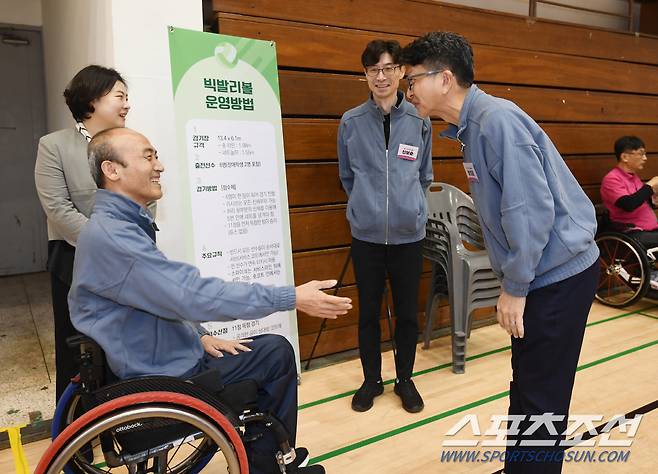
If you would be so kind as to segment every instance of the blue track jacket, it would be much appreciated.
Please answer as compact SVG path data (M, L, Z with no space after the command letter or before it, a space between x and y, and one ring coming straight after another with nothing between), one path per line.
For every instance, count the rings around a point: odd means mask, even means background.
M80 234L77 244L72 283L69 299L71 320L76 329L94 339L104 350L111 370L121 379L145 375L161 375L180 376L191 370L200 360L204 352L195 323L209 321L224 321L236 319L256 319L278 311L290 310L295 307L295 287L268 287L258 284L227 282L217 278L202 278L197 268L188 264L169 260L156 246L152 218L148 211L127 197L105 190L98 190L92 215Z
M348 196L347 215L353 237L371 243L396 245L417 242L424 237L427 218L427 207L425 192L433 180L431 122L418 116L415 107L403 98L402 92L398 91L399 104L392 107L390 114L390 136L387 150L383 125L384 115L372 98L360 106L345 112L340 123L337 145L340 179ZM406 156L407 151L413 156Z
M529 291L560 281L583 271L595 262L599 254L594 238L597 225L593 206L548 136L534 120L512 102L489 95L472 84L460 113L459 126L451 125L440 135L459 140L462 146L465 167L472 167L469 184L482 227L486 245L494 271L498 274L507 293L516 296L526 296Z

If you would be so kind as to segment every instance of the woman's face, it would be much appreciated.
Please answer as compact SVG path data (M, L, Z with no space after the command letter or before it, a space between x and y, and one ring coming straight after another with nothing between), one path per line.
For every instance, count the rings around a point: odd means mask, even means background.
M92 119L99 124L100 128L103 129L118 127L125 127L125 122L130 106L128 102L128 93L125 85L122 81L117 81L109 92L105 95L95 100L91 103L95 111L90 115Z

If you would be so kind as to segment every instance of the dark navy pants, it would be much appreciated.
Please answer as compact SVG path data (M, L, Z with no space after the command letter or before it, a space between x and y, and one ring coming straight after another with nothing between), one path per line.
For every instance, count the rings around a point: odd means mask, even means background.
M564 437L560 435L566 428L571 396L586 323L599 275L598 259L592 266L580 273L564 280L530 292L527 297L523 319L525 335L522 339L512 338L512 359L513 379L510 384L509 415L541 415L548 413L564 416L564 421L554 423L558 435L550 434L546 425L542 425L534 434L527 436L522 435L532 422L527 419L519 425L519 435L508 434L506 439L518 442L526 440L550 440L555 444ZM552 474L561 472L563 451L559 446L509 446L505 455L505 474Z
M297 419L297 373L293 348L285 338L278 335L270 334L254 337L252 342L247 344L252 352L241 352L237 355L226 354L218 359L205 353L199 370L219 369L224 383L228 384L245 380L254 380L258 385L258 405L261 410L270 412L281 421L289 432L291 445L295 446ZM250 450L250 460L253 452L274 462L274 454L278 448L273 438L267 430L258 430L264 436L246 447ZM267 472L250 463L250 473Z

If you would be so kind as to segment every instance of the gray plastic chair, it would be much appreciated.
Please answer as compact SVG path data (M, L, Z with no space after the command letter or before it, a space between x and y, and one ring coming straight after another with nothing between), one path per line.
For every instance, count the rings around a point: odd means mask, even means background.
M465 373L466 340L470 336L472 313L476 308L495 306L500 292L500 283L493 271L485 248L482 232L472 200L469 196L454 186L443 183L433 183L427 192L428 210L428 220L424 245L424 256L432 261L432 276L426 308L426 316L423 348L429 348L434 315L441 296L448 296L451 314L453 373Z

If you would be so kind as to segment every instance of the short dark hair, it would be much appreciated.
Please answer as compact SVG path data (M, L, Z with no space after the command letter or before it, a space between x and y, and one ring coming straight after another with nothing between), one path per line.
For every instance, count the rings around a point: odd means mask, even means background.
M623 153L637 150L641 148L645 148L645 144L639 137L635 136L623 136L615 141L614 148L615 154L617 161L621 161L621 154Z
M74 118L77 122L90 118L94 110L91 102L104 96L112 90L117 81L127 85L125 80L116 70L97 65L89 65L81 70L75 75L67 86L63 93L66 103Z
M361 61L364 68L372 66L378 63L382 54L386 53L390 54L395 64L399 63L400 57L401 47L398 41L394 40L373 40L368 43L361 56Z
M101 168L102 162L107 161L116 162L125 167L126 163L117 153L112 143L111 139L117 129L123 131L129 130L122 127L116 127L104 130L96 134L88 144L88 160L91 174L98 188L104 188L105 184L104 174Z
M421 64L429 70L442 70L449 69L455 76L459 85L465 88L470 87L474 81L474 64L472 47L466 38L456 33L448 32L431 32L418 38L402 49L400 62L404 64L414 66Z

